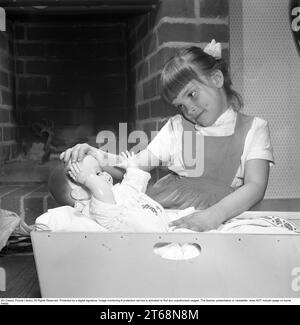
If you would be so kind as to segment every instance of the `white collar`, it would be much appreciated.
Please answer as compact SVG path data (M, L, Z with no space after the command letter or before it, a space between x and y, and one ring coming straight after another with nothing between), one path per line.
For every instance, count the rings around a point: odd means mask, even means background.
M237 114L235 110L230 106L211 126L206 127L202 127L198 125L195 125L195 129L203 135L206 136L228 136L233 134L234 132Z

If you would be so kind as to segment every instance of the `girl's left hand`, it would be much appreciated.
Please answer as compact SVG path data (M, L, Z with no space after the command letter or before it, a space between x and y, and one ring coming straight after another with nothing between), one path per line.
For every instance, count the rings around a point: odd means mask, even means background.
M216 229L222 224L222 221L220 217L214 212L208 209L205 210L197 211L191 214L174 221L169 224L170 227L174 226L177 228L186 228L194 231L201 232Z

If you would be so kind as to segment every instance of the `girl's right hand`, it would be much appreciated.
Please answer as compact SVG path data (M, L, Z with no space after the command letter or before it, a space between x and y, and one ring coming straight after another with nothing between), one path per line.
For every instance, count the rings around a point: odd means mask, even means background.
M78 161L81 161L86 155L93 154L96 149L97 151L97 149L91 146L86 143L82 143L84 144L78 144L68 149L62 153L61 152L60 159L62 160L66 163L67 161L68 163L71 158L71 162L74 163Z

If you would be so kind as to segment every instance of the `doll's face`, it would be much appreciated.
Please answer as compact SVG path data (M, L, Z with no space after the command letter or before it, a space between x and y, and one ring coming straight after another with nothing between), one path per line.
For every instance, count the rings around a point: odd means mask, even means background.
M68 177L68 183L71 189L71 191L70 196L71 194L72 199L82 201L91 199L90 198L90 194L88 190L83 186L75 182ZM86 172L90 172L92 174L96 174L101 171L100 167L97 161L94 157L86 155L79 163L80 167L80 168ZM69 167L71 163L70 160L68 164L66 167L66 173L69 169Z
M226 104L224 102L224 97L221 90L222 88L218 86L210 79L206 78L205 84L195 79L189 82L181 91L176 98L172 103L175 106L180 109L184 117L191 122L199 125L205 127L212 125L217 119L227 108Z
M84 187L74 182L68 177L68 184L70 188L70 194L71 198L75 201L85 201L90 199L91 197L91 196L88 190Z
M112 186L113 186L113 180L111 175L104 171L102 171L101 167L100 167L98 162L94 157L86 155L88 156L83 157L85 158L80 162L80 166L85 172L89 172L93 174L97 174L98 176L103 178L106 182Z
M113 185L113 180L111 176L111 175L106 172L102 171L97 160L94 157L87 155L79 163L80 168L86 173L91 174L97 175L102 178L111 188ZM80 201L89 200L90 198L90 192L82 185L75 182L69 178L68 182L71 189L71 197L76 201ZM66 170L68 171L70 162L67 166Z
M98 175L98 177L102 177L104 181L112 187L113 185L113 180L112 176L108 173L104 171L100 172Z

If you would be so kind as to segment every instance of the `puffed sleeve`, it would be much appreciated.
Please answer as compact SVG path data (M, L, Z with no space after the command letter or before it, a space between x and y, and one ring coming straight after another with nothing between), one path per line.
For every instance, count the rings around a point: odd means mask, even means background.
M247 137L245 145L245 160L258 159L268 160L272 166L274 164L274 160L273 149L271 142L270 133L268 122L260 118L256 117L253 122L252 126Z
M174 151L174 133L172 121L170 118L154 138L149 144L147 148L150 152L160 160L167 165L170 163L171 157Z

